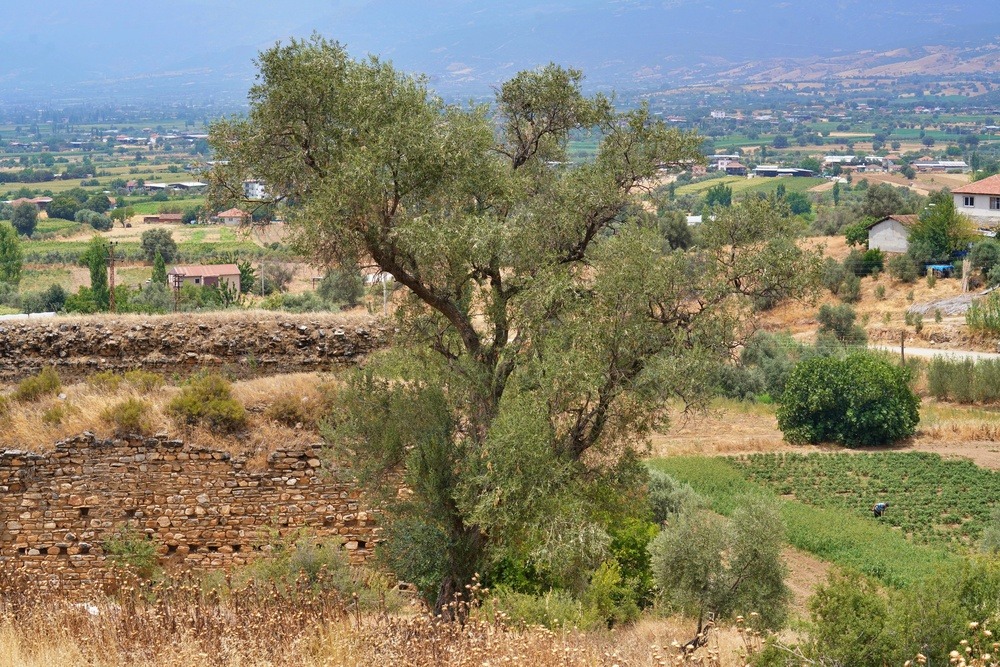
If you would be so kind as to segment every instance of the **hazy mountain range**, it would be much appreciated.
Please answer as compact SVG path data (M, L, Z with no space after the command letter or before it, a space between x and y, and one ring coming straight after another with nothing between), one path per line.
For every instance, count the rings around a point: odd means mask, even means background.
M317 33L344 43L353 55L379 54L405 70L428 74L435 89L448 96L480 96L519 70L552 61L584 69L591 87L623 91L648 90L707 80L769 80L786 76L831 76L869 66L913 74L922 69L945 76L950 70L989 71L999 59L1000 18L993 0L787 0L510 0L502 3L449 0L421 2L362 0L325 1L317 0L174 0L169 3L128 3L115 0L7 0L0 44L0 102L82 99L127 100L142 99L241 101L254 77L254 56L277 41ZM859 51L874 56L870 65L858 62Z

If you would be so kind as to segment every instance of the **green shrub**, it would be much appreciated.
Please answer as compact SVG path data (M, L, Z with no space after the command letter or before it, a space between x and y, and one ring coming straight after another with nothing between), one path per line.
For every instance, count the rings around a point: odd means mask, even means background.
M910 372L870 353L853 353L843 359L828 357L806 359L796 366L788 380L777 415L779 427L788 441L795 443L833 442L851 446L885 445L909 437L914 433L919 419L919 400L909 386Z
M936 287L937 278L932 270L927 273L926 281L928 288L932 289Z
M122 526L102 542L102 548L109 560L117 567L130 571L144 579L150 579L156 577L160 572L157 544L152 537L148 537L134 528Z
M837 295L839 291L845 275L844 266L833 258L827 257L821 267L820 274L820 283L833 294Z
M973 302L966 313L966 322L970 329L976 332L994 334L1000 332L1000 292L994 291L984 297Z
M686 509L699 507L703 504L702 500L689 484L679 482L668 474L654 468L649 470L648 496L653 520L659 524Z
M838 293L839 298L846 303L856 303L861 300L861 282L858 276L848 273L845 277Z
M516 592L502 587L493 591L493 595L488 605L487 614L498 612L502 612L509 621L528 626L541 626L552 629L588 628L595 625L595 620L587 614L587 610L582 602L576 599L567 591L556 589L537 595Z
M169 402L168 411L177 418L188 424L200 424L218 432L231 432L244 428L246 421L246 413L244 407L232 397L230 383L217 374L203 374L191 378L176 396Z
M289 427L293 428L299 425L306 427L315 426L319 411L317 405L306 397L285 394L277 397L264 411L264 416L268 419Z
M852 307L846 304L833 305L823 304L817 314L819 342L825 342L824 338L832 336L841 345L846 347L853 346L864 346L867 342L867 336L863 328L855 323L856 313Z
M875 290L875 298L880 301L885 299L886 295L886 291L884 285L878 285Z
M45 396L52 395L58 393L62 387L59 376L53 367L46 367L36 375L22 380L18 385L14 393L14 399L21 401L35 401Z
M68 410L63 403L57 403L44 410L41 416L41 419L44 424L51 426L56 426L62 423L68 414Z
M148 402L135 398L129 398L105 409L101 415L102 420L112 425L117 434L147 434L153 429L150 417L151 406Z
M161 388L165 383L164 377L159 373L139 369L128 371L124 375L124 379L128 384L141 393L149 393Z
M918 271L916 266L912 260L906 255L896 255L889 260L887 264L887 271L891 277L898 281L905 283L914 283L918 277Z
M103 391L114 392L118 390L122 381L122 377L112 371L108 370L94 373L87 377L86 382L91 388Z

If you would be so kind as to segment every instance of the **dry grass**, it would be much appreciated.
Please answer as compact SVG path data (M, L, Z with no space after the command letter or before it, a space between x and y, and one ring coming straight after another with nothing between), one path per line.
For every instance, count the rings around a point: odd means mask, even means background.
M321 390L335 381L332 376L313 373L298 373L233 382L233 397L248 409L248 425L243 433L232 435L215 433L205 428L179 424L169 416L167 406L179 387L165 386L145 392L123 380L116 388L88 381L63 386L60 395L45 396L34 402L9 401L9 410L3 418L4 427L0 432L0 447L24 448L35 451L47 451L59 440L90 430L102 437L113 437L115 428L101 416L109 407L130 399L138 399L148 403L149 434L161 432L180 438L190 444L215 448L251 458L251 464L263 464L267 455L276 448L316 442L319 436L314 422L286 425L267 417L268 408L277 401L290 399L318 409L325 404L326 396Z
M474 611L466 624L441 622L422 613L390 614L383 608L361 614L352 598L342 598L334 589L316 591L301 578L294 588L280 593L272 586L251 586L226 593L205 592L197 580L188 579L151 588L126 585L114 598L95 597L84 603L71 603L55 593L43 593L15 576L6 576L0 599L0 667L28 667L70 664L164 667L191 663L223 667L242 665L297 665L306 666L405 665L412 666L535 665L539 667L630 666L696 664L732 667L744 664L740 654L760 641L734 628L712 629L706 646L688 660L679 655L676 644L692 637L693 621L648 618L624 629L584 633L509 626L503 619L487 619Z

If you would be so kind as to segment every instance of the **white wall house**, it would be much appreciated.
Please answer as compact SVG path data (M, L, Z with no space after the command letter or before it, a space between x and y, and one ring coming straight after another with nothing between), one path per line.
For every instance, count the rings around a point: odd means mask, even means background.
M262 180L250 179L243 182L244 198L251 201L264 200L269 198L266 188L266 186Z
M869 238L868 245L869 249L878 249L884 252L897 253L905 253L908 248L908 238L911 227L917 223L918 215L891 215L874 222L869 228Z
M953 190L954 204L957 211L970 217L976 224L1000 225L1000 175L994 175Z

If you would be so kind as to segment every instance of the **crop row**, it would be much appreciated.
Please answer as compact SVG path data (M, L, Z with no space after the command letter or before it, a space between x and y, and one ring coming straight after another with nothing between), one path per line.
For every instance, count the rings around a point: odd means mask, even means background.
M914 543L887 524L856 512L814 505L786 497L780 499L781 514L786 526L786 539L789 544L838 565L850 567L893 587L904 587L957 564L961 559L949 551L935 546ZM761 494L774 495L774 491L766 485L748 480L735 461L721 457L672 457L653 461L651 465L690 485L709 502L709 509L728 516L746 495Z
M871 516L871 507L877 502L887 502L891 505L880 521L898 529L915 543L946 546L962 551L975 544L989 519L992 508L1000 497L1000 474L981 468L966 460L947 460L930 453L887 453L863 454L757 454L734 459L733 463L747 479L768 487L778 494L812 505L862 516Z

